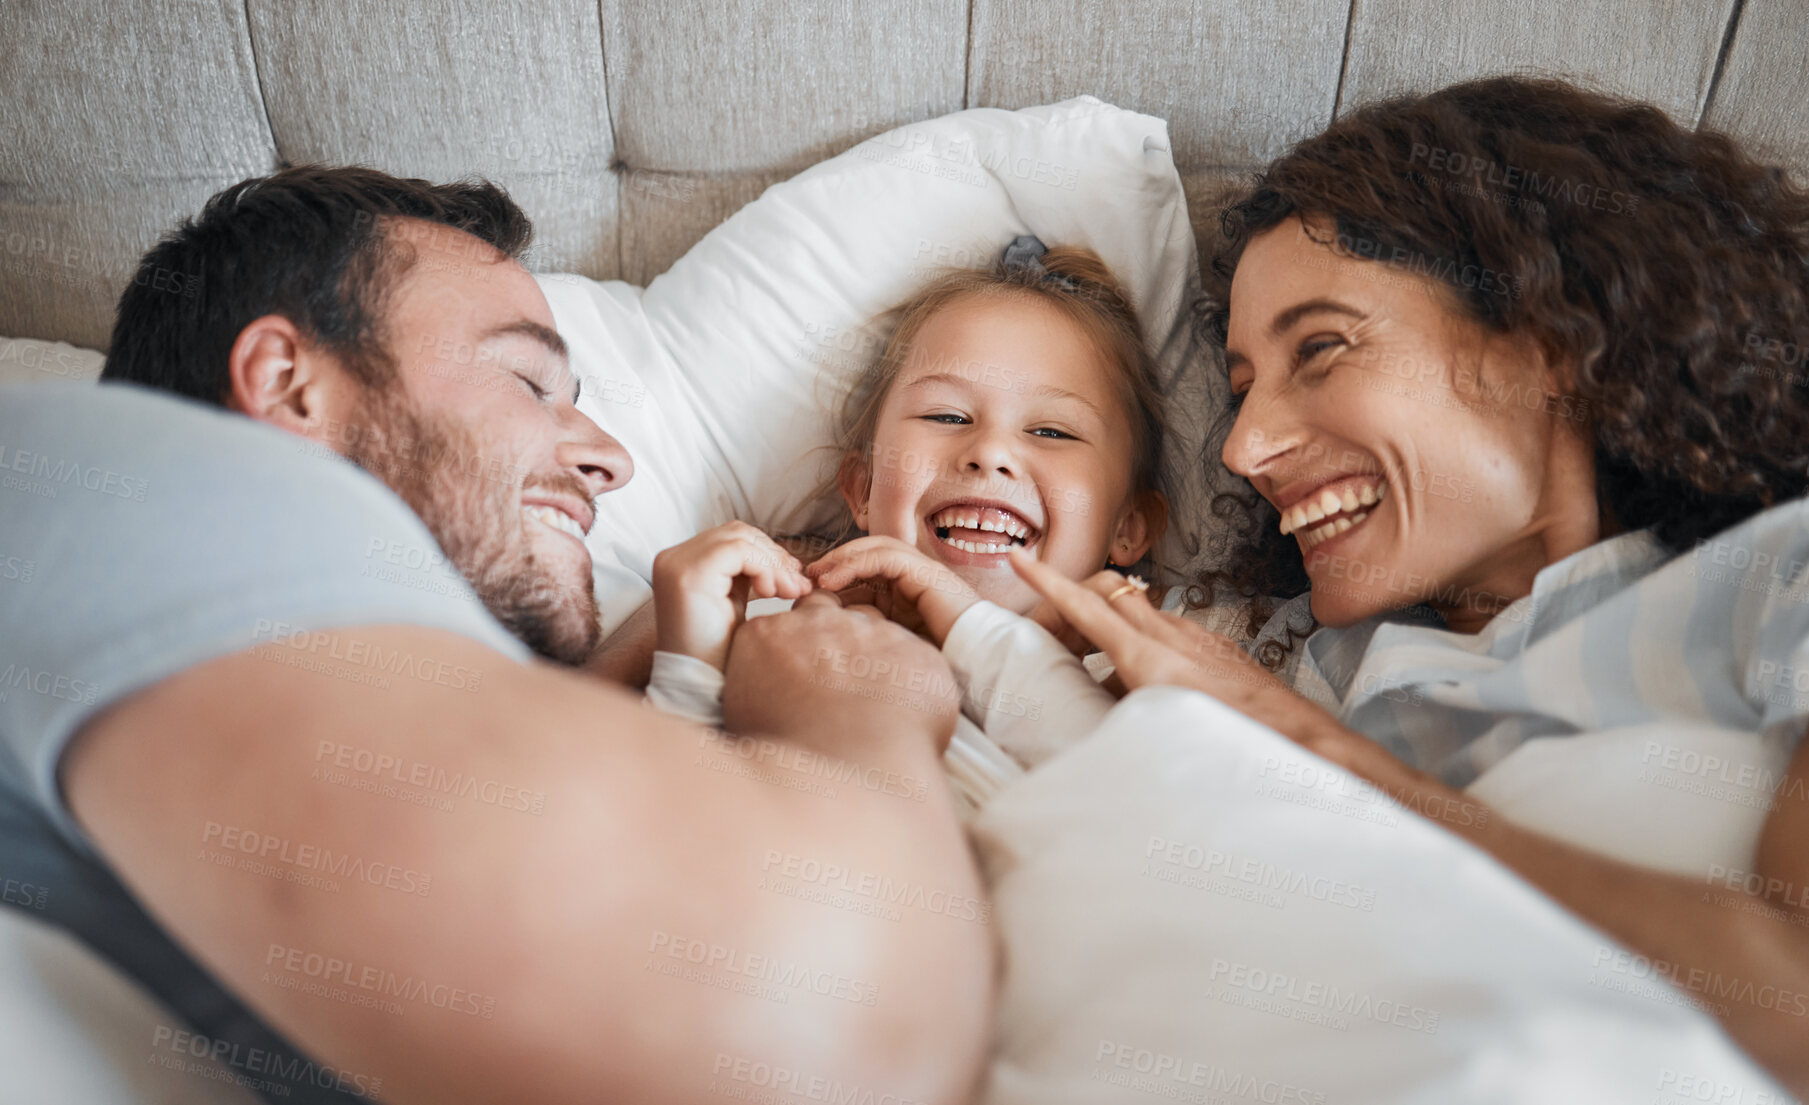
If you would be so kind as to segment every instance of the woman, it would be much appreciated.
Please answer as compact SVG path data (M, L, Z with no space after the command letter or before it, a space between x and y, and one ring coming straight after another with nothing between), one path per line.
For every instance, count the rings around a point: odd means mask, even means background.
M1665 967L1666 978L1716 1012L1729 1034L1800 1096L1809 1092L1809 745L1809 583L1809 378L1797 358L1809 331L1809 197L1720 135L1688 132L1654 108L1607 99L1558 82L1497 78L1367 106L1284 154L1224 216L1225 243L1215 265L1230 291L1210 317L1225 354L1235 413L1221 459L1257 493L1238 508L1257 525L1235 568L1203 582L1272 597L1309 591L1316 633L1299 643L1292 689L1227 638L1155 609L1114 574L1076 585L1019 556L1014 563L1071 625L1110 654L1125 685L1185 684L1218 696L1478 844L1581 917ZM1746 831L1754 879L1706 893L1705 873L1662 872L1507 823L1461 790L1533 738L1579 736L1641 725L1727 733L1777 768Z

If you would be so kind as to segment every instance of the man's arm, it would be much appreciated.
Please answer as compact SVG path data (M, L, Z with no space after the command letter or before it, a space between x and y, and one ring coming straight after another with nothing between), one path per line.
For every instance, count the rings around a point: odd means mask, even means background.
M457 634L391 625L337 631L335 655L402 655L478 673L476 691L400 677L382 686L289 666L255 650L208 661L123 700L85 725L63 762L64 793L89 837L152 914L245 1001L328 1065L382 1079L381 1096L396 1102L714 1101L787 1071L801 1092L832 1084L919 1101L965 1100L986 1046L991 933L969 916L908 905L865 912L819 903L822 888L856 901L875 878L924 887L933 901L981 894L944 788L901 793L887 779L938 779L939 731L913 711L877 706L858 714L865 734L835 761L778 740L732 743L649 710L629 693L545 665L521 666Z
M584 666L584 670L595 676L636 689L645 689L650 681L653 656L657 642L657 626L653 600L649 599L623 622L609 637L602 642Z

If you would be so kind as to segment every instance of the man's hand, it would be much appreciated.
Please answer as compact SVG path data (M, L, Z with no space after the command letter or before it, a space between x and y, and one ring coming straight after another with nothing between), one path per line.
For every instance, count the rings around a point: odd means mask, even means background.
M831 550L804 571L819 587L851 596L870 594L875 607L892 620L914 632L921 631L940 647L958 616L980 599L974 588L952 569L899 539L884 536L863 537Z
M723 704L726 727L736 732L760 732L785 737L850 759L869 760L884 747L900 741L922 741L941 753L953 733L960 695L952 672L941 653L870 606L843 607L835 594L818 590L798 603L792 611L751 621L737 634L729 658Z
M724 671L732 637L743 623L748 598L798 598L812 591L812 582L802 573L802 562L753 525L738 521L715 527L658 554L652 564L658 650L696 657Z

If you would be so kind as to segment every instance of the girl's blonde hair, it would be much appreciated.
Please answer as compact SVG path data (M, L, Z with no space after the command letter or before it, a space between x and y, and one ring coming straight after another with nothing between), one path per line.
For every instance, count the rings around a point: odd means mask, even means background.
M1158 379L1134 306L1103 260L1093 250L1077 247L1055 247L1030 262L1002 258L989 267L945 271L885 316L894 326L877 358L862 374L842 402L833 448L839 450L845 466L857 458L871 457L880 412L918 334L933 315L961 300L1017 298L1040 301L1058 309L1086 335L1102 358L1116 370L1119 400L1130 417L1135 452L1132 471L1133 491L1166 491L1161 462L1166 425ZM851 513L843 519L837 542L850 538L856 527ZM839 483L839 472L818 489L819 496L833 494ZM1153 550L1137 567L1154 569ZM870 482L873 472L871 459L866 470Z

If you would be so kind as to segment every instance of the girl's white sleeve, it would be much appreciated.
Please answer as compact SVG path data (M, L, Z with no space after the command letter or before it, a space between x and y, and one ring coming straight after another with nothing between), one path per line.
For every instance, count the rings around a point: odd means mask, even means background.
M1082 664L1055 637L1034 622L982 599L965 610L951 627L942 649L963 691L963 711L978 722L986 736L1027 767L1033 767L1089 735L1117 701L1110 693L1098 685Z
M647 702L660 710L707 726L720 727L723 721L722 696L725 679L723 674L707 662L690 656L656 650L653 655L650 680L645 693Z

